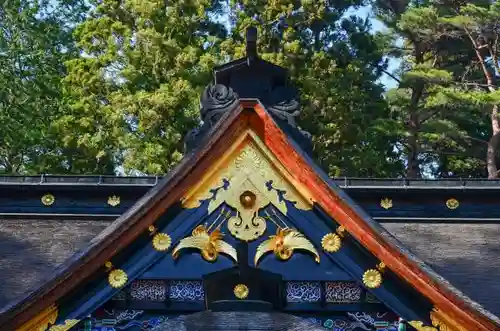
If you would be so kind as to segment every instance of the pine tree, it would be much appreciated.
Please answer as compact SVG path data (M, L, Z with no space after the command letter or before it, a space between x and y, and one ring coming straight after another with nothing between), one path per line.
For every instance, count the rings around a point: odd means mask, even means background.
M213 16L219 13L221 6L218 2L209 0L164 2L159 0L105 0L92 2L94 7L88 19L76 29L76 37L83 57L68 62L69 74L65 79L66 89L72 112L58 120L58 127L64 136L65 147L82 151L82 157L76 161L81 164L71 172L103 172L102 167L90 167L85 164L95 159L96 164L122 166L126 173L164 174L182 157L182 139L186 132L195 125L198 115L199 95L203 86L209 82L212 67L221 61L218 56L220 40L225 37L225 28L219 23L214 22Z
M456 176L484 175L486 144L484 138L487 133L485 125L484 112L494 101L496 97L476 88L477 68L473 64L474 50L469 47L465 39L450 28L446 18L453 7L451 3L409 2L406 7L395 1L380 1L378 5L379 15L386 23L394 35L403 39L403 47L394 46L393 50L402 58L399 87L388 92L388 99L392 110L396 116L401 138L401 148L407 156L407 176L412 178L421 176L423 172L441 177Z
M270 1L231 1L231 8L233 29L231 39L224 42L221 47L224 55L234 58L244 55L243 39L245 28L255 24L259 30L259 53L262 58L289 69L294 83L299 87L303 106L299 124L313 135L316 156L331 176L397 176L401 170L401 163L394 149L395 138L388 124L389 110L382 96L384 88L375 82L386 65L380 45L382 39L369 33L370 25L368 20L344 16L347 10L362 5L360 0L337 2L323 0L307 1L274 0Z
M73 46L72 33L73 26L82 20L87 9L82 1L45 1L13 0L4 2L0 9L0 167L0 173L13 174L34 174L44 172L66 172L67 159L58 142L58 136L53 126L53 122L66 111L63 99L61 80L66 73L64 62L79 55Z

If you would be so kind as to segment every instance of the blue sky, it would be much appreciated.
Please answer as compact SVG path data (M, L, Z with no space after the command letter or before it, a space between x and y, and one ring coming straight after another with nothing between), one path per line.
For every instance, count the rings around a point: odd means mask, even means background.
M372 27L373 32L384 31L386 28L383 23L374 18L369 6L365 6L356 10L352 10L348 11L347 15L351 15L354 14L362 18L371 17L371 21ZM393 79L386 75L383 75L380 81L387 89L393 88L397 86L397 82ZM392 73L400 65L400 61L396 59L390 59L389 63L389 67L387 71Z

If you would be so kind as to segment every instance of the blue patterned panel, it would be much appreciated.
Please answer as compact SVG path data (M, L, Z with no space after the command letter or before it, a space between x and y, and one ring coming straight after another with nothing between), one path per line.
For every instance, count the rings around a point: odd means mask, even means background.
M169 282L169 299L176 301L204 301L204 290L202 281L191 281L193 280L185 281L180 281L177 280Z
M167 288L165 282L160 280L136 280L131 284L130 295L133 300L158 301L164 301L166 298L166 294Z
M319 302L321 298L321 287L320 282L286 282L286 294L288 302Z
M351 282L325 282L325 296L326 302L335 303L350 303L357 302L361 301L362 289L357 283Z
M315 315L305 316L298 316L317 326L322 326L325 330L336 331L364 331L368 330L387 331L398 331L398 317L390 313L382 313L348 312L346 316L331 316L325 315L319 316Z

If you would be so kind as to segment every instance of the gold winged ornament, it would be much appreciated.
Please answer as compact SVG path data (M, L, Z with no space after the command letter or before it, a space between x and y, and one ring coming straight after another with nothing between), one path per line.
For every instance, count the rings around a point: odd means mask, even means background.
M276 235L272 235L269 239L264 241L258 246L254 261L255 265L257 265L260 259L269 252L273 251L277 258L284 260L288 260L293 254L294 250L304 250L311 253L315 256L315 260L318 264L320 260L319 254L313 244L301 233L296 230L287 228L281 228L283 229L278 229Z
M204 225L199 225L192 231L192 235L181 240L173 250L172 255L175 260L178 256L180 250L189 248L200 250L203 258L207 261L211 262L215 261L220 253L227 255L237 262L237 254L235 248L226 242L222 240L223 235L219 229L214 230L210 235Z

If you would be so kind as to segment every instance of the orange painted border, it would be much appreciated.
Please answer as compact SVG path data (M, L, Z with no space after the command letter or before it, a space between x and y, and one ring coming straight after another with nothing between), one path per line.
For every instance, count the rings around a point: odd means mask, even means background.
M47 283L24 300L0 316L0 330L10 330L25 323L51 304L59 300L103 267L104 263L128 245L150 225L173 204L178 202L181 198L194 183L226 149L228 144L244 130L251 127L280 162L288 169L295 180L308 187L316 200L330 216L341 224L363 245L400 277L412 285L436 305L440 309L459 322L470 331L494 331L500 328L486 317L467 305L453 293L436 282L398 249L387 243L380 233L371 228L355 210L340 198L334 190L318 176L312 168L293 147L286 136L277 126L270 116L257 101L241 101L241 107L223 119L205 147L188 160L184 160L175 171L174 176L167 182L159 185L155 195L146 201L140 201L117 220L120 224L113 232L102 238L98 244L89 248L83 256L67 266L64 272ZM256 112L246 111L242 108L253 108Z
M286 136L276 125L270 116L259 103L246 102L244 106L254 108L259 119L251 119L252 123L256 124L260 121L264 124L263 135L260 137L271 151L290 172L295 180L308 187L319 205L334 219L346 228L350 234L400 277L409 283L438 307L449 315L463 323L464 327L471 331L487 330L494 331L500 328L487 318L467 305L451 291L438 284L413 261L403 254L395 247L386 242L383 236L368 225L357 213L353 208L334 192L330 186L320 178L312 168L293 147Z

